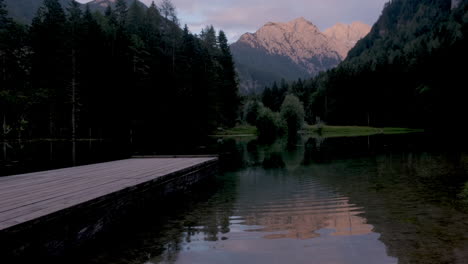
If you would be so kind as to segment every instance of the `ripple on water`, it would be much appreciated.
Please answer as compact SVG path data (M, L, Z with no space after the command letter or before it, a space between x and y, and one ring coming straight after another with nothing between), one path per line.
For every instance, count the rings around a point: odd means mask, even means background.
M350 201L350 199L315 179L312 175L298 175L287 171L283 175L276 172L273 176L266 170L259 168L250 168L228 176L238 179L234 196L230 205L223 202L209 203L216 207L210 209L214 214L201 215L204 222L195 233L185 235L192 236L189 243L184 244L178 255L176 263L285 263L289 258L294 263L309 263L312 258L318 261L313 263L396 263L395 259L387 256L384 245L378 240L379 234L372 232L373 228L364 217L364 209ZM217 200L224 201L226 197L213 197Z

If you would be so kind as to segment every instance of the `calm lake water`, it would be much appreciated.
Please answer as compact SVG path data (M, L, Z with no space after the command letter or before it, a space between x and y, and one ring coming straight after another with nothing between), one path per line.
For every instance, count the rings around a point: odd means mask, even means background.
M464 186L468 179L468 156L462 147L452 148L443 138L435 141L422 134L410 134L347 138L323 138L303 137L291 142L280 140L271 145L265 145L252 138L227 139L219 140L210 147L203 148L203 152L217 151L221 154L222 172L191 192L154 206L135 218L135 224L129 225L62 261L62 263L136 263L140 264L163 263L335 263L379 264L394 263L468 263L468 189L464 195Z

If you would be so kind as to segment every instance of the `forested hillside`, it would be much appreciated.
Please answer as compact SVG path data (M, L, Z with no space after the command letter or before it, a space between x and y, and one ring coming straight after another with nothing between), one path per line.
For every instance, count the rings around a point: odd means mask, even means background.
M10 138L74 138L81 137L126 139L138 136L156 137L161 136L181 137L205 135L217 127L233 126L236 120L238 104L237 83L231 55L225 34L208 27L198 36L191 34L187 27L180 29L175 9L170 0L165 0L158 8L154 3L146 10L136 1L128 7L125 0L117 0L115 8L107 8L104 14L92 14L88 7L84 12L74 0L70 6L62 7L59 0L44 0L44 6L29 26L18 24L9 18L4 5L4 0L0 0L0 108L2 127L0 135Z
M44 0L5 0L6 8L9 13L9 16L18 22L27 24L31 23L33 18L36 16L38 11L41 6L43 6ZM91 12L99 11L100 12L104 12L108 5L115 9L116 0L94 0L87 3ZM72 0L59 0L59 3L65 8L71 4ZM144 9L147 9L146 5L139 1L136 2ZM129 7L133 2L134 0L125 0L125 2ZM86 4L80 4L81 8L84 10Z
M303 101L306 111L307 122L314 123L318 118L330 124L349 125L393 126L424 127L434 129L461 128L468 113L468 93L465 74L467 68L463 66L468 60L468 8L467 1L433 0L391 0L385 7L380 17L368 35L360 41L349 53L348 58L337 67L307 81L297 81L289 85L289 92L297 95ZM264 102L268 106L274 101L281 101L288 88L284 84L279 87L275 85L263 94Z
M38 9L43 5L44 0L4 0L7 9L10 17L11 17L17 21L23 23L30 23L37 13ZM59 3L63 5L63 6L67 5L68 6L71 2L71 0L59 0Z
M460 126L468 113L466 101L468 95L465 75L466 69L462 66L467 62L468 10L467 1L455 2L448 0L392 0L386 5L381 16L367 37L363 39L350 51L349 56L340 66L314 79L312 84L314 92L310 102L316 114L331 123L348 124L355 124L415 126L435 127Z

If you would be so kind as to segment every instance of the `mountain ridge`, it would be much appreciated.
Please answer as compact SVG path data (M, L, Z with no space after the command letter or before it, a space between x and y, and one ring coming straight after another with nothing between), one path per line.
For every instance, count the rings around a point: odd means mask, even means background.
M308 78L334 67L344 60L349 50L363 37L370 31L370 26L360 22L355 22L349 25L338 24L322 32L317 26L303 17L299 17L288 22L267 22L254 33L246 33L241 36L238 41L230 45L241 81L241 91L246 92L256 92L275 81L283 79L290 80L301 78Z

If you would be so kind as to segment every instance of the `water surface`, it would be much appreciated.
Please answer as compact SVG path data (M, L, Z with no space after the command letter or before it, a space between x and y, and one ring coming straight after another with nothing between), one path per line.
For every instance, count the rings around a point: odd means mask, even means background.
M329 139L305 137L293 141L281 140L271 145L260 144L256 139L248 138L219 140L211 149L221 153L222 172L192 192L150 208L140 216L135 217L135 223L111 234L91 247L67 256L66 263L279 263L419 263L423 264L468 263L468 197L463 187L468 180L468 155L460 148L446 148L446 142L428 139L422 134Z

